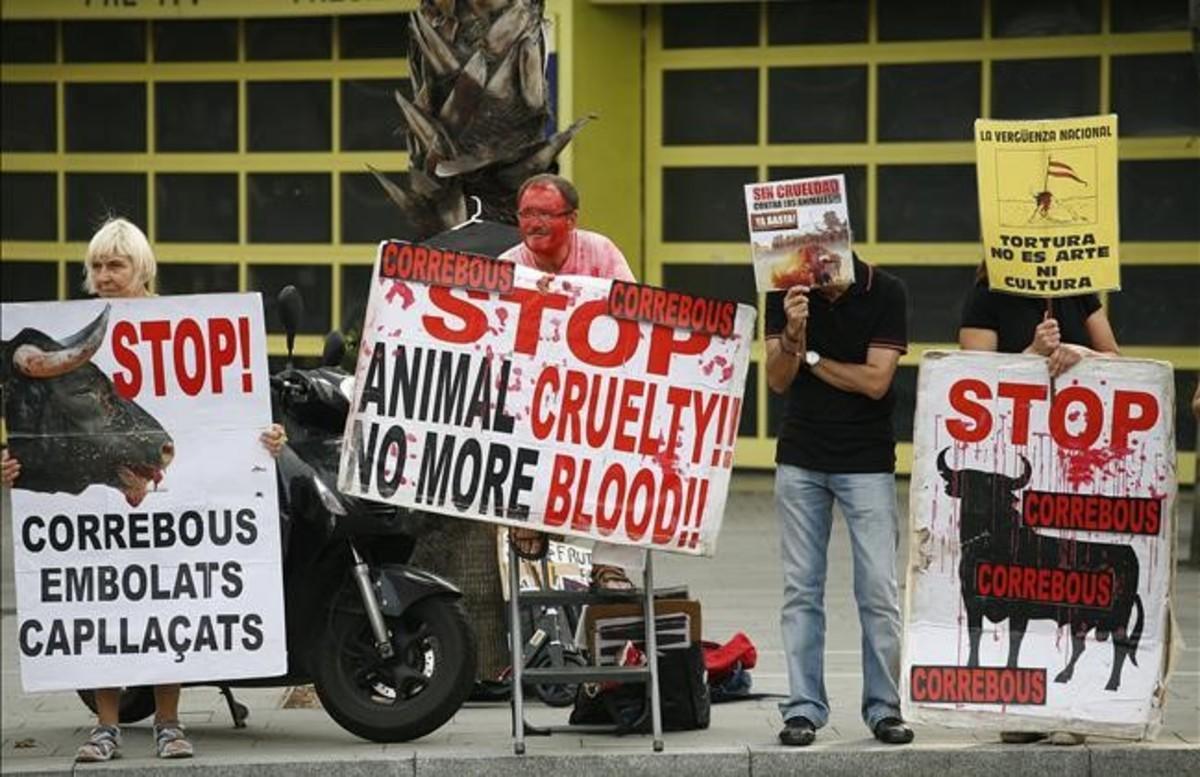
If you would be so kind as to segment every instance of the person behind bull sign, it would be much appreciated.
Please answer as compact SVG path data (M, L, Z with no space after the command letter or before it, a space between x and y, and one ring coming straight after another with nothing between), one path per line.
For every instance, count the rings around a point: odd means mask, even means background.
M892 417L895 403L892 385L899 358L907 349L905 289L901 281L853 256L854 283L813 289L800 285L766 296L765 323L768 386L787 399L776 451L775 506L780 523L784 592L781 623L790 694L779 707L785 723L777 738L786 746L808 746L827 722L830 708L823 677L826 615L824 601L828 545L836 502L849 528L854 572L854 589L862 635L862 718L876 739L887 744L911 743L915 733L901 720L898 687L900 656L900 618L896 564L899 534Z
M551 174L541 174L526 180L518 190L518 222L522 243L501 254L499 258L553 274L579 275L633 282L635 278L619 248L605 236L578 228L579 194L567 179ZM634 586L625 570L640 571L644 565L641 548L596 542L593 552L591 576L593 587L621 591L633 590ZM537 530L517 528L509 533L520 556L536 559L546 552L547 536Z
M1053 299L1049 310L1044 299L1006 294L991 290L985 263L981 262L977 270L975 282L964 300L958 337L960 347L965 350L1034 354L1046 357L1050 378L1057 377L1088 356L1102 355L1119 356L1118 343L1098 297L1095 293ZM1046 739L1057 745L1076 745L1085 742L1085 736L1067 731L1041 732L1019 731L1001 731L1001 741L1010 744L1031 743Z
M113 218L106 222L91 239L85 258L84 290L101 298L138 298L151 296L150 289L156 274L156 261L147 239L138 227L123 218ZM119 727L120 688L98 688L94 692L99 724L90 730L88 740L77 750L76 762L107 761L119 756L121 739ZM179 721L178 709L181 685L172 684L153 687L156 707L154 729L157 756L161 758L189 758L195 749L185 736ZM19 486L20 462L5 449L1 455L0 473L4 487ZM262 444L274 456L278 456L286 442L286 434L281 426L274 424L261 435Z

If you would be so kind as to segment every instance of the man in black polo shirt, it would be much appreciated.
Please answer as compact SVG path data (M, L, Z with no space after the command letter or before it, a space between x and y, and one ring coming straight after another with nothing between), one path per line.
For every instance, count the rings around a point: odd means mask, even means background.
M785 590L781 621L791 695L780 707L786 725L778 737L784 745L805 746L815 740L815 730L827 723L829 708L823 678L825 619L823 600L833 503L837 502L850 530L854 568L854 587L862 633L863 690L861 715L877 740L902 745L913 740L913 732L900 718L897 684L900 654L896 552L899 534L894 473L895 463L892 417L895 400L891 387L898 361L907 348L905 287L898 279L854 257L854 285L811 290L801 286L767 296L765 324L768 385L788 398L776 452L775 503L780 520Z

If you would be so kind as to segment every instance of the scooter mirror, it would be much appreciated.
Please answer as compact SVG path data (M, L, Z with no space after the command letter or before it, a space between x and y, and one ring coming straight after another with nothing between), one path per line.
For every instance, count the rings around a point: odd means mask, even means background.
M280 317L286 334L286 345L288 359L290 363L294 347L294 342L303 314L304 305L302 295L294 286L289 284L280 291L277 299Z
M334 367L340 365L345 353L346 346L344 336L338 331L335 330L328 333L325 339L321 362L322 366L329 367Z

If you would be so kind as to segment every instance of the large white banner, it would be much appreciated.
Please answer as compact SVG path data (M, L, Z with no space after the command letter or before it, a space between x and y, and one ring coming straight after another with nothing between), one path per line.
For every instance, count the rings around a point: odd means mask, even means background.
M3 305L2 327L5 410L10 450L23 466L11 492L21 677L27 692L277 675L287 671L275 467L258 436L271 422L262 304L258 294L228 294Z
M930 352L923 357L919 375L910 512L911 522L902 695L905 716L917 721L1002 730L1059 730L1134 738L1152 737L1161 723L1165 698L1170 584L1173 570L1174 506L1177 488L1172 367L1168 363L1089 357L1052 382L1044 359L1036 356Z
M586 276L552 276L505 262L395 242L382 243L375 267L338 484L347 493L452 516L696 555L713 555L726 499L755 318L752 307Z

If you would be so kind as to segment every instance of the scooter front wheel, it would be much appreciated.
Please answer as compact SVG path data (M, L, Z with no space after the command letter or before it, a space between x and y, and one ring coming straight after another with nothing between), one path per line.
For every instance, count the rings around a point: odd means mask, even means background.
M133 686L121 689L119 713L119 721L123 724L132 724L151 716L155 713L156 705L152 686ZM78 690L77 694L81 700L93 713L97 712L94 690Z
M341 727L363 738L378 742L399 742L415 739L434 731L451 718L468 697L473 687L476 663L475 637L461 603L455 598L439 596L421 600L398 617L384 616L395 655L389 659L379 657L365 612L335 611L330 625L316 647L313 664L314 684L325 710Z

